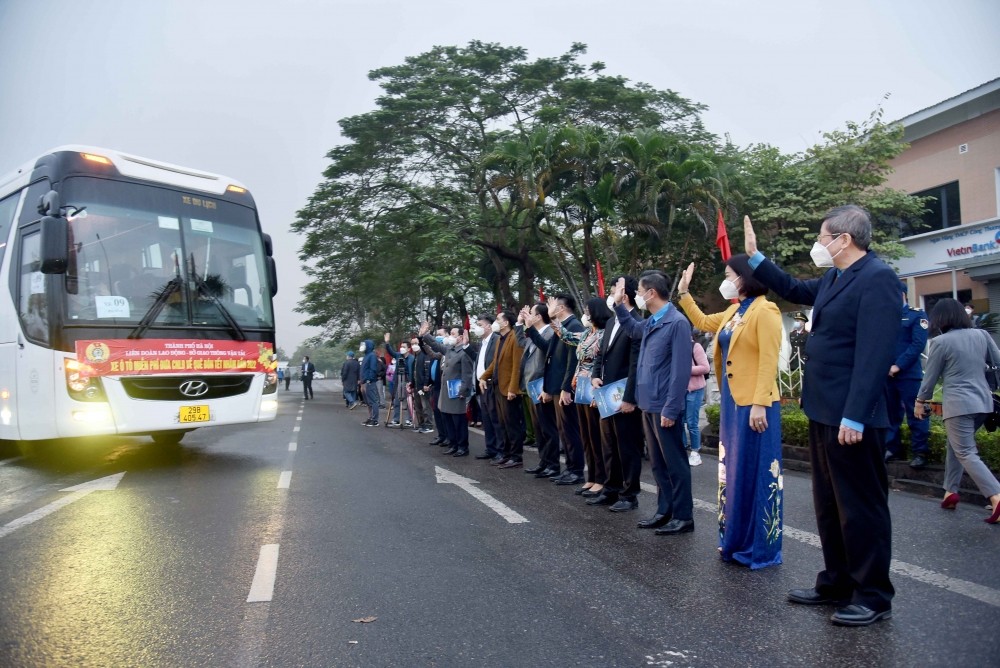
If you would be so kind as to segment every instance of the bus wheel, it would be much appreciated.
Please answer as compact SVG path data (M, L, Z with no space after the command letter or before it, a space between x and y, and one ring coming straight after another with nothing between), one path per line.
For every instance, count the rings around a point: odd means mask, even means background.
M187 431L188 430L175 430L171 431L156 432L151 434L153 441L158 445L164 446L177 445L180 443Z

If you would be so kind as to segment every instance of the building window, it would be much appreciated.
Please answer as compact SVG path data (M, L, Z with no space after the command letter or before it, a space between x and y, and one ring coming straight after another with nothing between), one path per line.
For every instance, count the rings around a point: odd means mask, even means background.
M931 197L925 205L928 210L923 215L924 231L931 231L961 225L959 186L958 180L941 186L911 194L916 197Z
M946 298L955 298L951 292L943 292L941 293L928 294L922 296L925 313L929 315L939 300ZM957 291L957 300L963 304L969 303L972 299L972 289L961 289Z

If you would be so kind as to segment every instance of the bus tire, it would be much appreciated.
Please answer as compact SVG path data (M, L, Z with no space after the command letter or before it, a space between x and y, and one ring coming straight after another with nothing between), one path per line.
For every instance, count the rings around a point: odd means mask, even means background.
M179 445L188 430L174 430L170 431L155 432L150 435L155 444L162 446L166 446Z

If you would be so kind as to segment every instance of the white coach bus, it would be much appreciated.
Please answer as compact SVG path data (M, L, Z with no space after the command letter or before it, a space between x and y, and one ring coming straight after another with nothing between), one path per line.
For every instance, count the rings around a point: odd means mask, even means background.
M272 420L276 417L275 329L271 300L278 287L270 237L262 233L255 204L247 189L232 179L105 149L66 145L52 150L0 178L0 439L27 444L51 439L112 434L149 434L157 443L176 443L192 428Z

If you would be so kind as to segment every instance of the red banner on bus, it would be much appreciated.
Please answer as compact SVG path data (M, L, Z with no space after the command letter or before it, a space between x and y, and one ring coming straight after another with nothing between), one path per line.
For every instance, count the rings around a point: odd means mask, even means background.
M172 373L212 373L259 372L273 371L278 364L273 359L273 348L271 343L209 340L160 339L107 339L78 341L76 345L77 359L81 366L80 374L86 376L121 375L146 375Z

